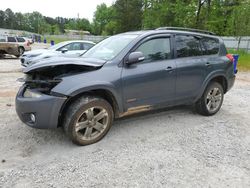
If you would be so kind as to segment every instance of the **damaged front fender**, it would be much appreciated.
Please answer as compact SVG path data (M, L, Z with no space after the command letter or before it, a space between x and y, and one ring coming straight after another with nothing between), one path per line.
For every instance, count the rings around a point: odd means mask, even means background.
M105 62L100 60L94 63L91 60L83 61L83 58L71 58L59 57L55 58L52 58L45 61L41 61L24 69L24 71L23 72L27 75L23 78L18 80L24 83L28 89L36 89L40 92L47 94L50 94L51 90L58 84L61 82L64 77L65 77L92 71L99 69L100 69Z

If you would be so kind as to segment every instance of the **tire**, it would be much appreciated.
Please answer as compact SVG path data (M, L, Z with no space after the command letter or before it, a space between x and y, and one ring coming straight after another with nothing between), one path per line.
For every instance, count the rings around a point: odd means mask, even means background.
M0 58L4 58L5 56L5 54L0 53Z
M220 109L222 105L224 97L224 91L222 85L217 82L211 82L207 87L204 92L201 98L196 102L195 107L196 111L200 114L206 116L210 116L216 114Z
M113 109L109 103L105 100L98 97L86 96L78 99L70 105L66 112L63 124L64 131L75 144L83 146L95 143L101 140L107 133L112 125L114 117ZM100 118L103 116L102 120Z
M18 57L22 55L23 55L23 54L25 51L26 50L22 47L18 47L19 56Z

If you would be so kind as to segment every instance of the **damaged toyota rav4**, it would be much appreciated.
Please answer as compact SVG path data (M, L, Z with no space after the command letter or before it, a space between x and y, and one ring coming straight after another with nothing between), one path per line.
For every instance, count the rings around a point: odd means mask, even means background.
M80 58L55 57L41 61L24 69L25 77L19 80L24 82L16 97L16 110L20 119L30 127L42 129L62 127L73 142L80 145L86 145L94 143L102 139L110 129L114 119L130 114L149 110L178 105L194 105L198 113L208 116L216 114L221 107L224 95L233 85L235 78L233 62L233 57L227 53L225 46L221 38L207 31L178 28L160 28L156 30L129 32L113 36L102 41L88 51Z

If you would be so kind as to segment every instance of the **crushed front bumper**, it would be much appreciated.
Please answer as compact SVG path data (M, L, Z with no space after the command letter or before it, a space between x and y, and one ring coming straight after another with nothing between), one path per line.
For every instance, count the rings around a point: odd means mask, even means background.
M23 122L29 126L35 128L44 129L57 128L61 108L67 98L65 97L60 97L42 94L39 98L28 98L23 96L25 90L25 86L22 86L17 94L16 99L16 111L18 115L22 122ZM33 116L33 119L30 117Z

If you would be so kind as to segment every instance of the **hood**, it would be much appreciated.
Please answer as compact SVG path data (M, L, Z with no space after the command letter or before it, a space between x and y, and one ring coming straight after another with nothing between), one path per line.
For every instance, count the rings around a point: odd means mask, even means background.
M38 55L43 53L49 51L48 49L37 49L39 50L34 50L27 52L26 52L22 55L27 56Z
M63 56L61 54L63 53L54 52L56 51L50 51L48 50L44 52L41 54L39 54L31 59L32 62L38 62L42 60L42 59L49 58L57 56Z
M58 66L71 65L86 67L95 67L97 68L103 66L106 62L107 61L97 59L87 58L81 58L59 57L53 57L51 58L43 59L34 64L27 67L23 70L24 73L28 73L38 71L44 69L53 68Z

